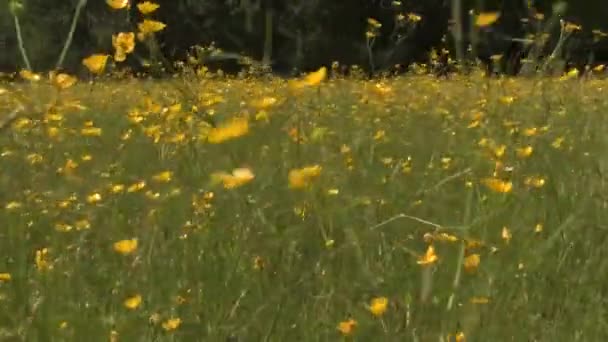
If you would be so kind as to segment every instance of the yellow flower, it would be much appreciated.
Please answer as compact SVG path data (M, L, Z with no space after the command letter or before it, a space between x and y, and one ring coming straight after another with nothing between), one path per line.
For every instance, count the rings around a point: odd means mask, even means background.
M162 328L167 331L171 331L176 329L180 326L182 321L181 320L180 318L171 318L162 323Z
M470 299L470 303L475 304L488 304L490 301L491 300L487 297L471 297Z
M23 79L30 81L39 81L41 78L42 77L38 74L32 72L32 71L25 69L24 69L20 71L19 74Z
M141 190L146 186L146 182L145 181L141 181L131 185L127 188L127 192L130 193L135 192Z
M107 5L114 9L123 9L128 7L129 5L129 0L106 0Z
M117 35L112 35L112 44L115 49L114 61L121 62L126 59L126 55L131 53L134 51L135 43L135 34L132 32L121 32Z
M41 249L36 251L35 256L35 264L38 270L40 271L44 271L50 269L52 269L52 266L48 258L49 251L48 248L43 248Z
M171 181L173 174L173 172L171 171L163 171L153 176L152 179L157 182L167 182Z
M162 30L167 26L163 23L158 21L148 19L144 19L143 22L139 23L138 26L140 33L144 34L144 35L161 31Z
M249 129L249 123L247 118L236 118L225 124L211 129L208 134L207 138L210 143L219 143L235 138L242 136L248 133Z
M380 28L382 25L379 21L373 18L368 18L367 21L369 25L375 28Z
M103 72L105 68L109 55L103 54L94 54L82 60L82 64L93 74L99 74Z
M51 72L50 77L51 77L51 81L57 88L62 89L66 89L72 86L77 82L77 78L73 76L63 73L56 74L53 72Z
M507 193L512 191L512 183L509 181L503 181L499 179L495 178L486 178L481 180L482 185L483 184L491 190L496 192L503 193Z
M495 22L497 21L500 16L500 12L485 12L478 14L475 21L475 25L479 27L485 27L491 25Z
M516 149L516 153L519 158L525 158L529 157L532 153L533 151L533 147L531 146L525 146L527 147L518 148Z
M463 260L464 268L467 272L472 273L477 269L480 263L480 255L478 254L472 254L464 258L464 262Z
M12 278L10 273L6 273L0 273L0 282L7 282L11 280Z
M419 15L415 13L408 13L407 15L408 21L415 23L420 22L422 19L423 18Z
M508 244L512 238L512 234L509 229L508 227L504 226L502 229L501 236L504 241Z
M160 6L159 4L148 1L144 1L144 2L138 4L137 7L140 12L141 13L145 15L149 14L157 10Z
M306 87L310 87L315 86L321 83L327 76L327 67L322 67L316 71L311 73L306 76L301 80L291 81L290 85L292 89L298 89Z
M250 105L255 108L261 110L265 110L270 108L278 103L278 99L275 97L264 97L261 99L259 99L251 101Z
M121 240L113 244L113 247L115 251L121 254L126 255L133 253L137 248L138 246L138 241L135 237L134 239Z
M87 127L81 129L81 135L86 136L100 136L102 132L102 129L97 127Z
M421 256L417 262L418 264L423 265L429 265L434 263L438 261L438 257L435 253L434 247L431 245L429 245L425 254Z
M385 297L377 297L373 299L372 300L368 308L369 310L373 315L378 317L383 315L386 311L388 306L388 299Z
M525 185L537 188L540 188L544 186L545 184L545 179L541 177L533 176L529 176L524 179L524 183Z
M138 294L137 295L130 297L124 300L123 304L126 308L130 310L134 310L138 308L141 305L142 301L142 296Z
M312 181L320 175L322 168L320 165L313 165L298 169L294 169L290 171L288 175L289 187L293 189L299 189L304 188L310 185Z
M571 33L571 32L580 31L582 30L582 26L570 22L566 22L562 24L565 31Z
M354 319L350 318L348 320L340 322L337 328L344 336L348 336L352 334L354 330L357 325L357 323Z
M231 174L224 172L217 172L212 174L211 177L213 182L221 182L226 189L231 189L236 188L248 183L255 178L254 174L250 169L246 168L238 168L233 170Z
M96 192L87 196L86 200L89 204L93 204L98 202L102 200L102 196L98 193Z

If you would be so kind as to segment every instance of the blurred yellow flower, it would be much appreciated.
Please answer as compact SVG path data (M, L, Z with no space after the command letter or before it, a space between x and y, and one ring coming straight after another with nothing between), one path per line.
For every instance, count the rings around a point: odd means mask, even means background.
M500 16L500 12L483 12L476 16L475 25L478 27L485 27L491 25L498 20Z
M114 9L123 9L128 7L129 5L129 0L106 0L107 5Z
M144 19L142 23L141 21L138 25L139 32L145 35L152 33L158 32L162 30L167 26L163 23L158 21L148 19Z
M438 261L438 257L435 253L434 247L431 245L429 245L425 254L423 255L418 259L417 263L421 265L430 265Z
M142 301L142 296L138 294L137 295L130 297L124 300L123 304L126 308L130 310L134 310L138 308L141 305Z
M50 75L51 81L55 87L56 86L59 89L66 89L72 86L77 82L77 78L73 76L69 75L65 73L61 73L57 74L51 71Z
M235 138L242 136L248 133L249 129L249 123L247 118L236 118L223 125L213 128L209 131L207 136L208 142L213 143L219 143Z
M463 263L465 271L472 273L476 271L480 263L480 255L478 254L472 254L466 257L465 256Z
M497 178L486 178L481 180L481 183L491 190L495 192L503 193L507 193L512 191L512 182L508 181L503 181Z
M11 280L12 278L11 274L9 273L3 272L5 273L0 273L0 282L7 282Z
M267 96L260 99L257 99L250 102L250 105L255 108L259 110L266 110L272 107L278 103L278 99L275 97L269 97Z
M525 146L527 147L518 148L516 149L516 153L519 158L525 158L529 157L532 153L533 151L533 147L531 146Z
M153 176L152 179L157 182L169 182L172 180L173 172L171 171L163 171Z
M545 184L545 179L541 177L535 176L527 176L524 180L524 184L531 187L540 188L544 186Z
M81 135L86 136L101 136L102 133L102 129L97 127L86 127L81 129Z
M231 174L224 172L216 172L211 175L212 182L217 183L221 182L226 189L231 189L236 188L248 183L255 178L254 174L250 169L246 168L238 168L233 170Z
M306 187L310 185L312 181L320 175L322 168L320 165L311 165L313 166L302 167L304 168L290 170L288 175L289 187L293 189L301 189Z
M291 81L289 86L293 89L300 89L300 88L316 86L326 79L327 75L327 67L322 67L316 71L309 74L300 80Z
M127 255L132 253L137 249L138 245L138 241L136 238L132 239L121 240L113 244L113 249L117 252L124 255Z
M504 226L502 229L501 234L501 238L508 244L512 238L512 234L509 229L508 227Z
M20 71L19 74L23 79L30 81L37 81L41 80L41 76L38 74L32 72L32 71L25 69L24 69Z
M135 43L135 34L132 32L121 32L116 35L112 35L112 44L115 50L114 60L118 62L122 62L126 59L126 55L131 53L134 51Z
M48 259L49 255L48 256L49 252L48 248L44 248L37 250L35 254L35 264L38 270L41 271L52 269L52 265Z
M145 15L149 14L157 10L160 6L159 4L148 1L145 1L138 4L137 3L137 7L140 12L141 13Z
M369 310L373 315L378 317L383 315L386 311L388 307L388 298L384 297L377 297L372 299L370 304L368 308Z
M171 318L162 323L162 328L166 331L171 331L176 329L180 326L182 322L180 318Z
M82 60L82 64L93 74L101 74L105 69L106 64L109 57L109 55L105 54L94 54Z
M357 325L357 321L351 318L350 317L348 320L340 322L337 328L344 336L348 336L352 334Z
M96 192L89 195L88 195L86 199L88 203L93 204L98 202L102 200L102 195Z

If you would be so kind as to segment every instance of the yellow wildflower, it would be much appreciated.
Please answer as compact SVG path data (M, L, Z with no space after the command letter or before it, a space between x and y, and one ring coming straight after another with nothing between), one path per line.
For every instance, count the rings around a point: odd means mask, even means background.
M291 170L288 175L289 187L293 189L299 189L304 188L310 185L313 179L317 178L320 174L322 169L320 165L313 165L302 168Z
M50 75L51 77L51 81L53 85L60 89L66 89L72 86L77 82L77 78L73 76L63 73L56 74L52 71Z
M208 133L207 139L211 143L219 143L242 136L248 133L249 129L249 123L247 118L236 118L225 124L211 129Z
M141 305L142 301L142 296L138 294L137 295L130 297L124 300L123 304L126 308L130 310L134 310L138 308Z
M348 320L340 322L337 328L344 336L348 336L352 334L354 330L357 325L357 321L351 318L348 319Z
M501 236L504 241L508 244L512 238L512 234L509 229L508 227L504 226L502 229Z
M500 16L500 12L483 12L476 16L475 25L478 27L485 27L491 25L498 20Z
M172 178L173 174L173 172L171 171L163 171L153 176L152 179L157 182L170 182Z
M180 318L171 318L162 323L162 328L166 331L171 331L176 329L180 326L182 322Z
M486 178L481 180L482 185L483 184L491 190L495 192L503 193L507 193L512 191L512 183L509 181L503 181L499 179L495 178Z
M96 74L100 74L104 71L109 55L103 54L93 54L88 57L83 59L82 63L91 73Z
M327 67L322 67L316 71L311 73L306 76L301 80L292 81L289 86L293 89L298 89L306 87L310 87L315 86L321 83L327 76Z
M126 59L126 55L131 53L134 51L135 43L135 34L132 32L121 32L116 35L112 35L112 44L115 50L114 60L118 62L122 62Z
M138 4L137 7L140 12L144 15L150 14L151 13L157 10L160 6L159 4L148 1L144 1L144 2Z
M254 174L250 169L246 168L238 168L233 170L231 174L224 172L216 172L211 175L212 182L221 182L226 189L231 189L236 188L248 183L255 178Z
M0 282L7 282L11 280L12 278L11 274L10 273L2 272L4 273L0 273Z
M378 317L383 315L386 311L388 307L388 299L385 297L375 297L377 298L373 298L368 308L369 310L373 315Z
M25 69L24 69L20 71L19 74L23 79L30 81L39 81L41 78L42 77L38 74L32 72L32 71Z
M518 148L516 149L516 153L519 158L525 158L529 157L532 153L533 151L533 147L531 146L525 146L527 147Z
M435 253L434 247L431 245L429 245L425 254L421 256L417 262L418 264L423 265L429 265L434 263L438 261L438 257Z
M123 9L128 7L129 5L129 0L106 0L107 5L114 9Z
M138 24L138 28L140 32L141 33L145 35L161 31L167 26L163 23L158 21L148 19L144 19L143 22L142 22Z
M113 244L113 247L115 251L121 254L126 255L133 253L137 248L138 246L138 241L136 238L132 239L121 240Z
M472 254L464 258L463 262L465 270L470 273L475 272L478 267L480 263L480 255L478 254Z
M43 248L38 250L37 250L35 254L35 264L38 270L40 271L44 271L50 269L52 269L52 266L48 258L49 251L48 248Z

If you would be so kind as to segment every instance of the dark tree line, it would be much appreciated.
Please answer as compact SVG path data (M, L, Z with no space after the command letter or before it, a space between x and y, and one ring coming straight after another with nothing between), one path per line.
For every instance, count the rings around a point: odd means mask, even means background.
M154 18L167 24L167 28L156 35L159 50L152 56L148 48L138 47L125 63L134 68L140 68L144 60L161 56L163 62L185 60L195 44L205 46L212 43L225 52L207 61L229 69L238 69L239 56L246 56L260 63L269 64L275 72L289 73L294 70L307 71L337 61L345 65L356 64L367 70L381 71L389 69L396 64L407 66L413 62L428 62L430 50L448 49L454 57L455 42L452 38L453 19L451 10L454 0L396 1L386 0L156 0L161 5ZM543 22L549 21L556 1L498 0L463 0L460 18L464 32L462 44L470 60L477 58L490 63L490 56L503 54L503 70L518 69L517 61L529 54L530 45L525 42L540 26L532 22L538 13L544 14ZM17 1L22 6L18 13L25 48L34 70L48 70L53 68L69 31L70 25L78 0L0 0L0 71L14 71L25 67L19 50L13 16L9 5ZM75 72L82 71L81 59L89 54L112 51L111 36L117 32L135 31L141 16L134 5L128 10L113 10L103 1L88 0L78 20L72 44L63 64L65 69ZM560 57L576 64L608 60L608 44L591 30L607 30L608 7L599 0L570 0L561 18L581 26L582 30L573 33L560 52ZM478 31L475 39L470 35L471 23L470 12L498 11L501 15L496 24ZM542 53L547 55L557 42L560 30L558 25L551 28L549 42ZM382 26L374 28L373 37L365 34L371 30L368 18L374 18Z

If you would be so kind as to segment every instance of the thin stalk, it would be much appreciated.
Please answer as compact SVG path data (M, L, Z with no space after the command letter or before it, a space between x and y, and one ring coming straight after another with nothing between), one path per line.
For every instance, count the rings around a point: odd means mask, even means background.
M18 42L19 49L24 63L27 69L31 71L31 65L26 52L24 45L19 19L17 15L13 15L14 20L14 24Z
M81 11L86 5L88 0L80 0L77 5L75 11L73 18L71 23L70 30L66 38L63 48L56 64L56 69L61 68L68 50L71 44L73 39L73 35L75 31L76 27Z
M456 54L457 59L459 63L464 63L463 33L462 15L462 0L452 0L451 12L453 24L452 31L455 46Z

